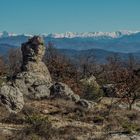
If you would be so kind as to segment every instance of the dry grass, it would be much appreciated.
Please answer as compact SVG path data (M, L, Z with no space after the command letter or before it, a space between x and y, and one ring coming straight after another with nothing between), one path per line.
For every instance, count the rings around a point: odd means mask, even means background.
M105 139L112 133L116 133L120 132L130 134L135 134L140 133L140 113L135 110L130 111L125 109L116 108L115 106L111 108L111 112L109 106L109 101L98 103L93 109L89 110L82 110L71 101L67 101L60 99L56 100L27 101L25 106L21 112L17 114L11 115L4 113L0 115L0 121L6 124L24 125L24 127L21 131L15 133L10 139L18 139L22 140L23 137L26 137L26 140L44 140L48 139L55 140L77 140L83 137L83 140L90 140L90 138L94 138L96 140L100 140ZM6 110L0 106L1 113ZM19 137L14 137L18 134Z

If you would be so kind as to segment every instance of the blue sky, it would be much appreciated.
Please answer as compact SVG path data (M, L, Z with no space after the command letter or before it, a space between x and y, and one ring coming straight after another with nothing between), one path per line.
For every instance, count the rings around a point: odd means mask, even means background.
M140 30L140 0L0 0L0 31L6 30L6 31L18 33L32 33L34 34L39 33L64 32L68 31L77 32L83 32L102 31L106 31L129 30Z

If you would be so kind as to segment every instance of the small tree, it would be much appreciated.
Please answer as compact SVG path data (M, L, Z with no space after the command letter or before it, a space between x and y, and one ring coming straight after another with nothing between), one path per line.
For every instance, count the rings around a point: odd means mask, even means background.
M72 88L75 93L81 94L82 90L82 88L80 82L79 83L80 78L80 74L77 70L77 67L72 63L70 59L69 59L64 55L59 52L59 50L57 50L51 42L49 42L46 47L46 53L44 58L44 62L45 62L49 70L53 80L59 82L63 82L67 84Z
M137 75L136 74L134 70L136 66L136 61L132 55L130 55L128 59L128 61L125 65L126 67L121 70L119 74L119 77L116 88L118 94L121 98L121 100L128 104L130 110L131 110L133 105L136 101L136 100L140 98L140 77Z
M91 76L91 75L95 75L97 71L96 72L97 63L96 65L96 60L94 54L91 54L90 53L83 55L83 54L79 56L79 65L80 67L81 77L84 78Z
M10 49L8 53L8 75L11 77L17 74L20 70L22 60L21 53L20 49Z
M132 109L132 105L134 104L136 100L140 98L140 78L133 73L130 72L126 70L127 71L123 72L123 75L126 75L124 76L121 78L120 77L120 81L121 82L117 83L116 88L116 92L117 90L118 96L122 99L119 101L122 101L128 104L130 110Z
M108 62L107 64L103 66L105 68L103 68L104 70L102 74L103 75L103 79L105 79L105 82L114 85L116 95L115 96L119 97L119 101L116 102L123 102L127 103L128 106L131 111L133 105L136 101L136 100L140 98L140 78L137 74L136 76L134 69L136 68L137 63L133 56L134 55L130 55L128 59L128 61L123 62L116 53L114 55L107 58Z
M3 76L6 72L6 66L4 62L4 60L2 56L0 56L0 76Z

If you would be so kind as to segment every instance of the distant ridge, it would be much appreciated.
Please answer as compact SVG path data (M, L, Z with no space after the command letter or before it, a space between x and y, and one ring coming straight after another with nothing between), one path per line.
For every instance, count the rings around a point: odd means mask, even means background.
M140 32L140 31L130 31L124 30L124 31L108 32L82 32L84 33L73 32L57 33L49 33L51 34L43 33L39 35L46 37L59 38L77 38L75 37L84 38L90 38L88 37L95 38L118 38L126 35L130 35L135 34ZM34 35L26 34L20 34L10 33L6 31L2 31L4 32L0 32L0 36L1 38L4 37L8 37L22 35L31 37Z
M118 31L114 32L86 32L80 33L74 32L58 33L46 34L46 35L44 34L45 37L60 38L77 38L75 37L84 38L98 38L96 39L101 38L117 38L121 37L125 35L130 35L138 33L140 31Z
M105 50L108 51L126 53L132 53L140 51L140 31L118 31L116 32L95 32L79 33L75 33L69 32L63 33L57 34L59 33L49 34L41 34L41 37L42 35L44 39L46 44L49 42L52 42L56 48L61 49L66 49L71 50L69 49L80 50L99 49ZM20 47L22 43L27 41L29 38L33 36L34 35L26 34L21 34L9 33L5 31L0 33L0 44L7 44L11 46L15 46Z

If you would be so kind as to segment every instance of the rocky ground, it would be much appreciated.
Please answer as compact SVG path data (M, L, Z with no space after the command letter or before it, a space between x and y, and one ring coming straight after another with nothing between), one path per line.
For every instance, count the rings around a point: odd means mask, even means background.
M1 110L0 121L0 127L1 139L7 140L12 139L34 140L44 140L48 139L57 140L140 140L140 115L139 111L134 109L130 111L121 107L113 106L110 111L110 98L104 98L101 102L97 104L94 108L89 110L82 108L71 101L67 101L62 99L59 99L36 101L27 100L25 105L23 109L20 113L15 114L11 114L7 111L5 109L2 105L0 109Z

